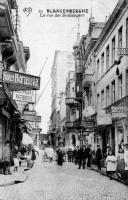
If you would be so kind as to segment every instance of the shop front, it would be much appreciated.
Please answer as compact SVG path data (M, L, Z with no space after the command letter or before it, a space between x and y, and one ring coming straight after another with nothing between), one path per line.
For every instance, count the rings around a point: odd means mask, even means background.
M123 106L124 105L120 106L116 106L111 108L112 118L113 128L115 132L115 152L116 156L117 156L124 153L124 144L128 143L128 118L127 120L128 114L128 110L127 106Z
M102 149L104 155L106 155L107 144L108 145L110 145L114 150L114 143L113 139L114 141L114 135L112 138L112 118L110 112L109 114L104 111L106 110L102 110L98 113L97 114L96 119L95 136L95 149L98 143Z

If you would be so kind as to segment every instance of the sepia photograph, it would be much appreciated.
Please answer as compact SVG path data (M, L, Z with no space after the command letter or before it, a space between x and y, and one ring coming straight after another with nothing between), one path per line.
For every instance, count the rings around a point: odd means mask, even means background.
M23 0L0 0L0 200L128 200L128 0Z

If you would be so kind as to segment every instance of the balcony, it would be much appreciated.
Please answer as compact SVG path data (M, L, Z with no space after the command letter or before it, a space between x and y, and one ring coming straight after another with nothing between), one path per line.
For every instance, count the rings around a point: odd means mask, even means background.
M65 100L65 104L70 106L74 106L79 104L80 103L76 101L75 98L71 97L73 98L66 98Z
M85 91L89 89L91 87L92 81L92 74L85 74L83 80L82 84L83 82L83 88Z
M68 122L65 122L65 127L68 128L73 128L74 126L74 122L70 122L72 121Z
M107 113L111 113L111 109L113 106L116 107L120 106L118 107L123 106L121 107L125 106L128 107L128 96L125 96L125 97L117 101L109 106L105 108L106 112Z

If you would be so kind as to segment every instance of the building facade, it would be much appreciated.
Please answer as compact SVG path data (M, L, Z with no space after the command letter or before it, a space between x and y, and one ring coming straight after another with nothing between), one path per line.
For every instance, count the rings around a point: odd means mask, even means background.
M16 23L16 20L12 21L13 11L17 12L17 4L16 0L8 0L0 2L0 81L0 119L0 159L2 159L2 154L5 141L10 140L11 147L15 144L20 147L22 139L22 133L21 126L23 126L22 112L16 102L13 98L13 92L15 91L32 90L36 90L40 88L40 81L39 77L37 77L26 74L27 62L29 58L30 54L28 47L24 47L22 41L19 40Z
M96 106L97 114L103 112L100 110L104 110L104 112L101 124L97 128L99 136L99 143L101 144L102 148L106 148L107 144L111 144L112 148L116 155L123 151L123 145L128 142L128 134L127 127L128 123L127 118L127 111L128 107L127 100L127 95L128 91L127 84L128 62L128 56L124 55L119 55L119 48L128 48L128 2L124 0L125 1L119 1L107 22L104 27L102 32L96 44L94 52L95 59L96 73L95 79L96 85L96 100L97 104Z
M54 145L53 143L54 146L57 140L58 142L58 139L56 138L60 137L60 135L63 125L61 125L61 123L63 124L63 121L66 116L63 115L66 115L65 109L66 109L65 105L63 103L64 101L64 96L66 84L66 79L68 72L74 69L74 63L73 56L71 52L61 51L56 51L54 57L54 58L51 75L52 83L52 104L51 106L52 110L51 119L52 133L51 131L52 136L50 137L54 138L53 141ZM61 116L60 114L61 111ZM62 105L63 104L63 107Z
M68 74L66 88L66 97L65 101L66 107L66 113L65 130L65 147L71 147L75 146L79 144L78 133L77 129L75 127L75 121L79 119L79 102L77 102L76 98L75 85L76 81L75 80L75 73L74 71L70 71Z

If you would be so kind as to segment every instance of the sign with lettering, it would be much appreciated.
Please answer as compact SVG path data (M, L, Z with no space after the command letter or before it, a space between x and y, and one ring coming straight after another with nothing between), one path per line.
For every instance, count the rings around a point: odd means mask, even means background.
M112 119L111 114L108 114L98 113L97 118L97 125L107 125L112 124Z
M40 88L40 77L33 76L28 74L16 72L14 71L3 70L2 77L2 79L3 83L7 83L8 85L9 90L14 91L31 90L39 90Z
M32 128L32 132L37 133L39 133L43 130L40 128Z
M40 123L41 121L41 116L31 115L23 115L22 118L27 121Z
M30 103L35 103L36 94L34 93L37 91L31 90L27 91L13 91L13 99L16 101L18 101Z
M112 106L111 108L112 118L124 118L128 116L128 107L126 106L114 106L116 107Z

